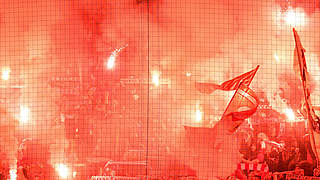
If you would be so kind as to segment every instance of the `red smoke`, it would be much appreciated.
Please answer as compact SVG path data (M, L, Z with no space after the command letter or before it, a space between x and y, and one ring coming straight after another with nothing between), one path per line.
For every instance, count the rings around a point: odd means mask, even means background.
M224 1L202 0L170 1L160 0L156 1L134 0L113 1L97 0L86 1L42 0L29 1L25 0L12 0L0 2L0 67L7 66L11 68L13 80L21 78L25 87L18 102L30 108L31 118L30 124L19 127L23 135L44 140L51 144L52 163L65 159L66 152L77 152L83 157L103 155L109 158L121 157L120 151L129 147L157 152L168 151L174 156L198 171L201 177L211 178L217 175L223 176L231 172L237 158L236 145L231 137L227 137L219 152L208 147L190 149L184 142L183 125L195 125L194 113L200 104L210 107L213 116L219 118L224 110L230 95L222 92L216 92L210 96L199 95L193 85L196 81L221 83L251 69L259 64L261 67L252 84L253 90L262 89L275 110L281 111L285 105L297 109L301 98L296 94L299 81L292 77L292 59L294 43L290 26L273 17L290 6L303 8L309 18L306 27L299 27L299 32L312 63L311 75L317 77L320 45L319 28L319 0L273 1L259 1L255 0L243 1L234 0ZM119 79L133 76L148 79L149 71L160 71L159 77L170 81L168 88L163 86L149 90L146 86L139 86L134 90L119 86ZM89 106L73 108L91 95L93 87L97 87L96 94L92 95L94 100L100 99L104 101L116 99L123 114L119 113L106 117ZM114 68L111 72L104 68L104 64L113 51L126 46L116 59ZM69 81L60 89L48 83L64 77L78 79L77 82ZM65 112L64 122L61 122L61 111ZM279 57L279 61L274 60L275 52ZM146 145L147 140L149 147L141 147L139 143ZM111 92L108 96L104 93L106 89ZM64 93L74 93L65 98ZM284 105L280 103L284 99L288 101ZM77 148L72 143L80 144ZM59 106L65 103L67 107ZM72 117L75 113L79 117Z

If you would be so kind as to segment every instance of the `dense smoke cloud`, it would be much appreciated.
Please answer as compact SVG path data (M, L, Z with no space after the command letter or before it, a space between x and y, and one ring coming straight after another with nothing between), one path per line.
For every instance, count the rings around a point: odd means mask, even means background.
M31 112L31 121L25 125L19 125L20 130L24 131L28 137L39 138L45 143L52 144L52 163L63 161L65 152L70 143L66 138L63 122L60 128L52 128L56 119L61 119L56 102L63 101L60 91L49 86L47 82L54 77L81 77L83 86L87 86L95 77L97 81L108 81L110 87L114 85L104 67L105 62L114 50L126 46L119 55L114 74L124 77L133 75L147 79L148 71L161 71L160 77L171 82L170 89L161 88L150 92L151 100L144 97L136 103L144 107L149 103L150 115L155 115L150 121L150 137L161 136L162 140L157 137L152 148L160 150L160 141L179 159L185 160L204 177L224 176L232 171L238 155L232 137L228 137L220 150L204 149L188 150L183 141L183 125L202 125L195 121L195 111L202 104L208 106L214 119L219 119L232 95L231 93L217 91L210 96L199 94L194 87L195 81L220 83L260 65L260 68L252 84L253 90L264 91L272 107L281 113L286 107L299 108L301 101L299 83L299 79L294 76L293 65L293 57L294 41L291 27L284 20L288 5L279 0L275 2L267 0L233 1L192 0L171 2L162 0L156 1L136 1L132 0L118 1L45 1L3 1L0 6L0 66L10 67L14 79L22 79L24 86L19 103L29 107ZM320 36L319 29L320 20L319 1L302 2L297 0L290 4L300 12L306 12L304 24L296 27L306 50L307 62L314 81L313 102L318 106L320 102L319 67ZM124 140L126 136L121 134L114 140L105 140L103 147L109 142ZM119 134L119 132L102 123L111 130L105 133ZM120 129L127 120L115 121ZM198 161L192 161L192 155L199 156ZM146 115L146 108L140 108L141 114ZM12 113L16 116L17 108ZM219 155L221 150L226 153Z
M0 119L0 125L1 129L0 134L0 146L1 150L0 155L2 160L1 164L3 165L7 165L11 168L14 168L17 162L17 153L18 143L15 137L18 123L9 113L4 107L1 107L0 110L1 114Z

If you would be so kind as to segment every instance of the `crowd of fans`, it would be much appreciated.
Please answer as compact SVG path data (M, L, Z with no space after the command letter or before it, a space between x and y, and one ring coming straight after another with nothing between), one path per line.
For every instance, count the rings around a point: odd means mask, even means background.
M314 170L316 167L316 159L314 154L313 154L308 134L300 138L284 139L278 139L274 141L269 140L262 132L255 137L251 137L243 140L240 147L241 161L236 171L235 172L235 176L240 179L246 179L251 176L252 177L262 177L273 174L280 174L289 172L292 173L299 173L305 176L314 176ZM252 167L245 169L245 165ZM255 164L260 164L260 166L252 166ZM254 169L254 167L258 167L261 169ZM260 168L266 166L267 168Z

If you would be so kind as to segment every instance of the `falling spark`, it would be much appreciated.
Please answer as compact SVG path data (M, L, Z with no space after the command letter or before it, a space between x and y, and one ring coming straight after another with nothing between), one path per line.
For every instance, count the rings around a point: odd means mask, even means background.
M295 120L295 115L292 109L288 108L287 107L284 111L286 115L287 116L289 121L292 122Z
M116 59L118 56L118 55L122 49L126 48L128 45L127 43L126 45L120 48L113 51L110 56L108 60L106 65L107 67L107 69L112 69L114 67Z
M287 24L295 27L296 26L300 26L305 24L305 14L304 12L300 12L296 10L291 9L287 11L285 15L285 20Z
M29 121L30 114L30 110L29 108L24 106L20 106L20 121L21 123L25 123Z
M196 122L201 122L202 118L202 113L199 109L197 110L196 111Z
M188 77L190 77L192 74L189 72L187 72L186 75Z
M11 72L10 68L3 68L2 70L1 79L4 80L8 80L10 78L10 74Z
M56 171L57 171L60 177L66 179L69 175L69 168L64 164L58 164L56 167Z
M160 76L159 72L155 71L152 73L152 82L155 86L159 86L160 82Z

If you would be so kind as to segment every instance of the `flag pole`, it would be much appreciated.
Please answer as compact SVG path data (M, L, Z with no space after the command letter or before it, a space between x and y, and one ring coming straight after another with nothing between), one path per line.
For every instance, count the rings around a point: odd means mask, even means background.
M225 110L217 124L214 126L217 127L217 125L220 121L220 123L222 122L224 117L225 117L225 115L231 104L231 103L235 97L240 87L243 82L241 81L238 86L236 90L228 104ZM222 144L221 140L217 142L214 142L214 149L218 149L218 147ZM227 132L230 132L228 133L233 134L234 131L232 130L235 129L232 125L232 129L229 129L228 125L227 127L224 128L227 128ZM250 82L251 84L251 81Z
M222 121L226 114L226 113L228 110L235 97L237 94L237 93L239 90L243 82L240 82L239 85L236 90L228 104L225 110L220 119L220 121ZM228 129L228 131L232 134L234 132L234 127L232 127L233 129ZM252 79L250 82L251 84ZM242 96L241 99L243 98Z
M314 152L316 157L317 167L318 169L319 167L319 160L318 151L317 151L314 137L313 126L313 121L309 118L312 118L312 116L310 112L311 108L309 103L308 98L306 87L306 80L305 82L302 78L301 80L302 80L303 89L305 101L306 101L307 115L309 127L310 139L312 148ZM298 41L296 35L298 35L294 27L293 29L295 42L297 54L299 60L299 64L300 74L301 78L303 77L303 71L301 62L300 58L301 56L301 52L298 50L297 45ZM305 63L305 58L303 55L304 61Z

